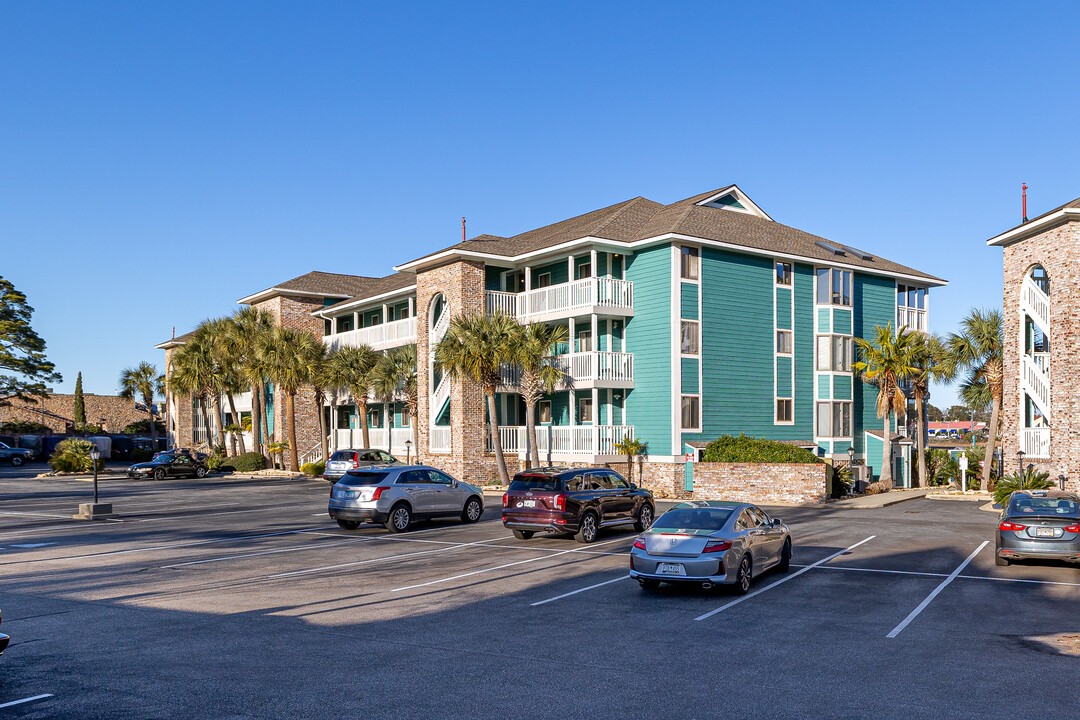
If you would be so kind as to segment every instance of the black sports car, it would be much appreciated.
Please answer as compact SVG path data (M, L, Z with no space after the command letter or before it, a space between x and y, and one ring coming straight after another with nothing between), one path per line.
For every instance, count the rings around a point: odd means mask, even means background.
M152 478L156 480L162 480L172 477L195 477L202 478L209 472L205 463L186 454L178 454L160 453L150 461L131 465L128 470L128 476L134 478Z

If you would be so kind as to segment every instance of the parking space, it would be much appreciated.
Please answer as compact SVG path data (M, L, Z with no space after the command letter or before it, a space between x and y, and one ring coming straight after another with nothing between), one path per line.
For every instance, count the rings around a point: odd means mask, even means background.
M954 717L990 715L1002 696L996 672L1077 678L1077 659L1048 651L1030 638L1080 630L1080 571L1064 565L993 566L993 516L968 503L913 501L884 509L767 508L790 523L796 546L791 571L758 577L750 594L739 598L723 590L668 586L646 593L625 575L633 530L610 530L589 546L553 536L518 541L502 527L495 495L478 523L431 522L399 535L371 525L344 532L325 515L327 487L321 482L273 479L110 483L106 496L121 515L119 523L84 523L69 518L87 489L85 483L4 478L0 491L0 608L13 643L3 657L0 711L14 717L335 717L347 711L383 717L504 717L510 715L620 717L629 713L708 718L719 713L717 700L779 716L917 717L938 714L945 701ZM1029 715L1047 708L1016 692L1014 711ZM958 695L956 668L965 668Z

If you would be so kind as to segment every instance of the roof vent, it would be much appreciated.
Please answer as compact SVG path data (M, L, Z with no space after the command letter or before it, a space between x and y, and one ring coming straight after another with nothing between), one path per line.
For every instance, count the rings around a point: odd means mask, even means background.
M836 255L842 256L846 254L844 246L825 240L817 240L814 244Z
M875 256L848 245L843 245L842 247L851 254L865 261L873 261Z

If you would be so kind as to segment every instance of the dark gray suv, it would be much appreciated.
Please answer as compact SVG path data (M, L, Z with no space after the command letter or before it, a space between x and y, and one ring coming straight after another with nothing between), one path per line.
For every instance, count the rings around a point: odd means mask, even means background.
M472 523L479 521L483 511L483 496L480 487L459 481L438 469L424 465L375 466L348 471L332 488L327 511L343 529L354 529L364 522L383 524L393 532L406 532L418 518L459 517L463 522Z

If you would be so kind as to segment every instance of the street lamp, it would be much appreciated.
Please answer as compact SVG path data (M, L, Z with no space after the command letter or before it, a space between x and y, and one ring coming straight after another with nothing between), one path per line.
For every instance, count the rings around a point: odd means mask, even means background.
M853 493L856 487L853 462L854 464L854 457L855 453L853 445L849 445L847 452L849 460L848 468L851 475L851 485L848 492Z
M1023 459L1026 454L1022 449L1017 451L1018 464L1018 468L1020 475L1023 475Z
M98 462L101 457L101 449L95 444L90 450L90 456L92 461L93 469L94 495L94 505L98 504Z
M407 439L405 443L407 455L407 464L411 464L411 453L412 441Z

